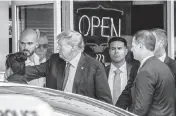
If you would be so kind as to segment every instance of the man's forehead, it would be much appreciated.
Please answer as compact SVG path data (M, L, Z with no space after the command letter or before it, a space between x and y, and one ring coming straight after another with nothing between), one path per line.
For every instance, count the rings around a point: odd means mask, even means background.
M37 40L37 33L33 30L26 30L21 34L20 41L27 42L36 42Z
M62 38L58 39L58 44L66 43L66 40Z
M114 46L119 47L124 47L125 45L123 42L119 41L113 41L115 42L111 42L110 47L116 47Z

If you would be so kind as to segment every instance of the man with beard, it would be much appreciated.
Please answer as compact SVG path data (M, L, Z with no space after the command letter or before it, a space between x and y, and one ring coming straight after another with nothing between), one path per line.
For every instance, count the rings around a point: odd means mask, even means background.
M57 48L59 53L52 54L51 56L46 62L36 66L30 66L26 67L26 74L25 79L29 81L38 78L47 76L46 77L46 87L63 91L82 95L86 96L112 104L112 100L110 90L108 84L107 78L103 64L99 62L95 59L91 57L83 52L85 47L84 40L83 36L78 32L71 30L66 30L61 33L57 36L58 46Z
M132 65L126 62L125 58L128 52L127 46L127 42L124 38L120 37L113 37L109 40L108 45L109 43L109 53L111 60L111 64L105 67L108 78L108 81L110 88L113 101L113 104L117 106L117 101L121 93L125 88L126 84L127 86L127 81L130 80L128 79L133 77L129 75L132 68ZM133 73L135 70L134 68ZM136 71L137 73L137 68Z
M20 36L19 45L20 52L23 52L27 54L27 61L25 61L26 66L31 66L38 65L40 64L39 59L39 58L34 52L35 50L38 46L38 38L40 34L39 35L39 30L36 30L36 31L32 29L27 29L23 31ZM28 84L33 85L39 86L43 86L45 82L45 79L43 78L39 78L41 79L36 79L29 82L28 83Z

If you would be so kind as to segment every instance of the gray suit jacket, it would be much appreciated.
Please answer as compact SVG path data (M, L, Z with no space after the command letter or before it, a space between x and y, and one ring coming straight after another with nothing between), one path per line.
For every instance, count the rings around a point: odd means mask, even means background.
M152 58L147 59L141 68L140 68L135 80L131 89L132 95L132 107L133 113L134 113L141 116L175 116L174 111L174 107L175 87L175 81L172 73L169 68L166 64L162 62L158 59L154 57L150 57Z

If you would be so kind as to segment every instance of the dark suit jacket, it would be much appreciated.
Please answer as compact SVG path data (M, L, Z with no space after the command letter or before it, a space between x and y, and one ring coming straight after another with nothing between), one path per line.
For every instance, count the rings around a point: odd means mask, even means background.
M164 63L168 65L173 74L176 80L176 61L167 56L164 61ZM176 86L176 83L175 84Z
M131 92L131 88L133 84L134 80L136 77L137 72L140 65L140 62L138 61L134 61L132 67L132 69L130 73L130 77L127 83L127 85L120 96L117 102L116 106L117 106L123 109L126 109L130 107L132 103ZM176 80L176 61L167 56L164 61L165 64L167 64L174 75L174 76ZM176 83L175 84L176 86Z
M175 80L176 80L176 61L167 56L164 61L169 67L172 72L174 76ZM175 95L175 115L176 115L176 95ZM175 87L176 87L176 83L175 83ZM176 81L175 82L176 82Z
M130 99L132 99L131 96L131 89L130 89L135 78L139 65L139 61L133 60L135 61L131 64L127 63L127 80L128 78L127 86L125 88L122 92L117 101L116 106L122 108L122 109L126 109L129 105L131 105L132 100ZM109 75L110 67L110 66L111 65L109 65L105 67L106 73L108 78Z
M171 71L167 65L155 57L152 57L146 60L141 68L140 68L135 80L131 89L132 95L132 104L133 113L134 113L141 116L175 116L174 108L175 90L175 82L174 77Z
M73 89L72 92L75 93L87 96L112 104L112 100L110 91L106 75L105 70L103 65L95 59L91 57L86 54L82 53L76 72L73 85ZM59 54L54 54L52 55L51 55L50 59L46 61L46 62L36 66L30 66L26 68L26 76L25 76L28 81L41 77L46 76L46 87L54 89L62 90L64 78L64 76L63 76L66 63L64 60L59 57Z

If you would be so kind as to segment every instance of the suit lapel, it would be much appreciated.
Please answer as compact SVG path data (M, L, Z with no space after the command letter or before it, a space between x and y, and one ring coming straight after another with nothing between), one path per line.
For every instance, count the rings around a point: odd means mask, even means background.
M61 58L57 65L59 67L55 69L59 69L57 75L58 73L57 84L57 88L58 90L62 90L64 79L64 75L66 62L63 60Z
M82 52L80 60L78 64L75 76L72 90L73 93L77 93L78 88L77 90L77 88L80 82L84 77L84 74L83 76L86 67L85 66L86 62L86 58L84 54Z
M110 65L109 65L105 67L105 71L106 71L107 78L109 78Z
M164 61L165 64L170 64L170 59L167 55Z
M130 72L132 67L130 64L126 64L127 72L127 79L129 79ZM107 78L109 78L110 65L109 65L105 67L106 75L107 73Z
M126 65L127 71L127 80L129 80L130 73L132 66L133 65L128 64Z

